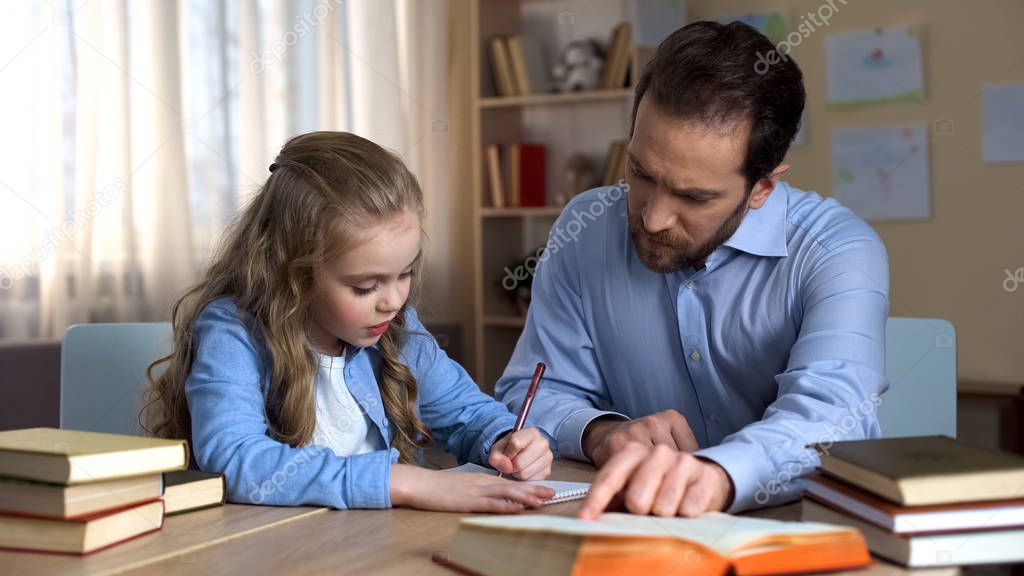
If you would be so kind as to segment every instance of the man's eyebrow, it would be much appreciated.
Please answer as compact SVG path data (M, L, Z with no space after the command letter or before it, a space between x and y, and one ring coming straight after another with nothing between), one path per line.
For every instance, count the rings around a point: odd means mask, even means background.
M676 189L672 189L671 192L676 195L695 197L702 199L714 199L723 196L724 192L708 189L693 187L686 187L688 188Z
M695 187L685 187L687 188L673 189L671 191L674 195L697 197L703 199L712 199L724 196L724 192L717 190ZM632 152L627 152L630 161L638 171L647 175L650 174L643 166Z
M643 165L632 152L628 151L627 150L627 154L630 162L635 168L644 173L649 175L649 171L645 169Z
M386 279L389 275L385 274L367 273L363 274L345 275L342 277L345 281L355 283L363 282L371 280L381 280ZM421 250L410 264L406 266L403 270L407 270L414 267L422 257L422 252Z

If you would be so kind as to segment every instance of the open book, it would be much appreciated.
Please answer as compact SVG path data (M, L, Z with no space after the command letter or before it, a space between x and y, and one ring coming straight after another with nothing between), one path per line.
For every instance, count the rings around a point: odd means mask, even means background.
M558 481L544 480L546 481L531 481L527 484L544 486L550 488L555 491L555 495L551 498L545 501L545 505L555 504L565 502L581 499L586 497L589 491L590 483ZM450 472L471 472L495 475L499 474L496 470L472 463L467 463L460 466L444 470Z
M829 524L802 522L785 522L710 512L698 518L665 518L608 513L593 521L553 515L528 515L468 518L463 519L449 549L448 562L459 569L487 576L645 574L689 573L714 576L732 573L741 576L825 571L861 567L872 563L864 539L857 530Z

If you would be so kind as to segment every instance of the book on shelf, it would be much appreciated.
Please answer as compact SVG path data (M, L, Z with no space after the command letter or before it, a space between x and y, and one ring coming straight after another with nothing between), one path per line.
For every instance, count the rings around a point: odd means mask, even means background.
M521 149L518 143L506 144L506 150L508 182L508 204L512 207L522 207L521 196Z
M492 74L494 78L497 95L505 97L515 96L519 94L518 86L515 77L515 73L513 69L507 41L504 36L495 36L490 39L489 44L490 58Z
M814 445L820 456L820 468L824 473L897 504L905 506L931 505L1021 498L1024 485L1024 458L1015 454L978 447L943 436L927 436L835 442L829 445Z
M521 142L513 142L501 145L493 144L486 146L487 173L491 195L491 206L496 208L513 207L542 207L547 205L546 147L542 144Z
M859 568L872 563L863 539L857 531L846 527L816 523L785 522L711 512L698 518L664 518L612 513L607 513L592 521L553 515L526 515L463 519L449 549L447 563L468 572L490 576L599 574L663 574L676 571L712 576L730 574L749 576Z
M629 70L632 38L631 25L627 22L623 22L613 29L606 53L600 76L600 87L606 89L614 89L624 87Z
M540 144L532 143L519 143L519 175L520 191L519 195L520 205L524 207L542 207L547 205L546 170L546 147Z
M500 147L496 144L490 144L486 148L487 171L491 202L491 206L495 208L503 208L507 206L503 182L502 163Z
M810 521L844 525L862 532L872 553L911 568L962 565L1017 562L1024 561L1024 528L902 534L892 532L867 521L845 513L812 499L803 499L802 504L802 519Z
M627 141L623 140L613 140L609 146L609 151L606 158L601 184L607 186L615 184L624 178L625 166L627 155Z
M621 39L622 30L620 26L616 26L612 31L605 50L605 55L601 70L599 81L600 88L607 89L612 85L611 80L614 57Z
M533 92L528 71L522 37L517 35L510 36L506 39L509 55L509 59L515 82L517 95L528 95Z
M589 491L590 483L546 480L540 481L529 481L528 484L548 487L555 491L555 495L544 502L544 505L556 504L585 498ZM498 475L497 470L472 463L467 463L457 467L446 469L447 472L481 473L491 475Z
M164 489L163 494L163 499L165 506L165 514L169 515L192 511L217 506L223 504L226 496L224 475L196 470L180 470L163 474Z
M94 513L69 519L53 519L6 513L0 513L0 548L16 550L76 554L88 554L161 529L163 524L164 505L160 498L143 503Z
M1024 497L1011 500L1003 500L919 506L903 506L895 504L841 481L816 472L805 479L805 496L891 532L902 534L947 531L982 530L1024 525Z
M611 84L610 88L615 89L621 88L626 85L631 65L632 43L632 28L630 23L622 23L623 30L621 34L622 40L616 53L616 57L611 74Z
M67 485L73 485L142 475L187 468L190 451L185 441L50 428L34 428L0 432L0 476Z

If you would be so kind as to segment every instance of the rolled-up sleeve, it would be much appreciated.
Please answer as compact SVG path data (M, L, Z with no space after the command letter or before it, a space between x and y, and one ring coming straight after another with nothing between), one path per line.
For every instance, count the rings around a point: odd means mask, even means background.
M240 503L281 505L318 505L336 508L390 508L390 467L399 457L394 449L341 458L326 447L312 445L296 448L267 436L269 428L261 384L264 377L264 360L259 345L242 321L234 304L217 301L206 307L197 320L194 329L196 348L194 362L184 387L192 421L193 450L200 469L225 474L228 500Z

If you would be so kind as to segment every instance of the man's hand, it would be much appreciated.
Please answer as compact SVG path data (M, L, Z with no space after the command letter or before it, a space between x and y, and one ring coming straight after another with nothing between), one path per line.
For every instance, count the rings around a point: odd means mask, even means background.
M637 442L629 442L600 469L586 499L578 513L579 518L593 519L599 516L617 495L621 495L623 504L628 512L643 515L652 514L665 517L678 515L694 517L706 511L721 511L731 505L734 487L728 474L716 463L698 458L689 453L677 451L665 444L650 445Z
M676 451L693 452L699 448L694 435L684 416L675 410L666 410L640 419L628 421L600 418L591 422L584 431L582 445L584 455L600 468L630 442L636 442L649 447L662 444Z

